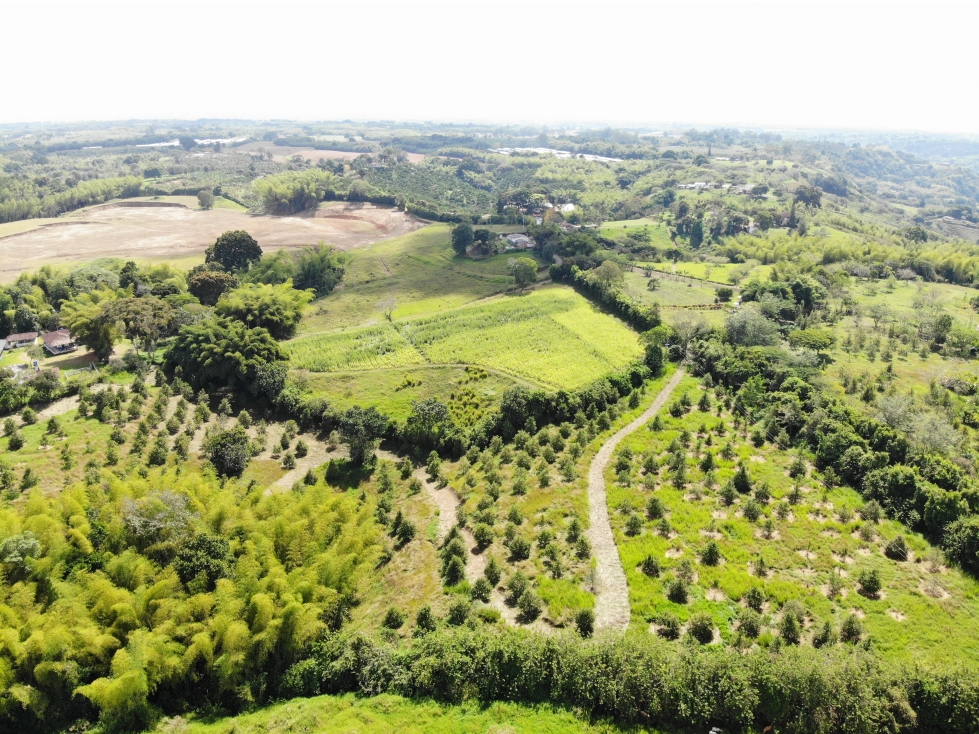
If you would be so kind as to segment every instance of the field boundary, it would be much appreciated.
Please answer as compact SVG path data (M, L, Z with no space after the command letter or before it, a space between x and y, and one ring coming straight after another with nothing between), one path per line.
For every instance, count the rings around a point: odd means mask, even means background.
M612 531L609 518L604 472L616 447L622 440L649 421L661 408L686 373L682 368L678 369L657 395L652 404L636 418L606 440L593 459L589 469L588 482L589 517L590 525L588 533L596 562L595 603L596 629L627 630L630 620L630 609L628 584Z

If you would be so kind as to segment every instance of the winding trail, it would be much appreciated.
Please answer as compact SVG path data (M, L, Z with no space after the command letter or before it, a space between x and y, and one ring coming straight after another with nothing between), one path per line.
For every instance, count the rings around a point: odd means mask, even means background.
M627 436L648 422L661 408L685 374L683 368L678 368L667 384L663 387L650 406L639 416L609 438L598 451L591 463L588 479L588 493L590 526L587 534L597 563L595 589L595 599L596 629L627 630L630 620L629 592L625 574L609 521L604 471L617 445Z

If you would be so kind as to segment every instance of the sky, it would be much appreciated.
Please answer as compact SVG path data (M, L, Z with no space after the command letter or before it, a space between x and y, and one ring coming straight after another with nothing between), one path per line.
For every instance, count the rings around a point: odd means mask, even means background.
M5 29L0 47L0 122L213 118L488 122L566 125L593 123L649 128L676 125L887 130L979 134L979 56L975 48L979 3L908 2L683 0L636 2L486 2L481 0L357 2L149 2L15 2L0 0L0 18Z

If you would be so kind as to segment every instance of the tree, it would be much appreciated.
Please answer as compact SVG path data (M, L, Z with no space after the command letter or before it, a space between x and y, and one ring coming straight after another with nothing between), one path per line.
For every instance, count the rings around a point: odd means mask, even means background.
M135 287L138 283L138 267L134 261L127 261L124 265L119 274L119 287L124 288Z
M204 189L199 192L197 196L200 208L204 210L208 210L212 209L215 201L215 197L212 191L208 189Z
M725 303L730 301L733 296L733 289L729 287L723 286L716 289L715 293L717 298L719 302Z
M202 446L202 453L214 466L219 474L223 476L240 476L249 462L251 455L249 443L249 436L241 426L237 425L227 430L219 430L208 435Z
M318 298L330 294L342 280L345 273L345 267L348 257L345 253L325 245L321 242L315 248L309 247L304 248L300 254L296 266L296 273L293 281L294 287L300 290L312 289Z
M464 256L468 250L474 243L474 238L472 225L467 222L463 222L452 228L451 238L452 248L459 257Z
M262 256L262 249L254 239L246 232L242 230L235 230L226 232L219 236L214 245L208 248L205 254L205 263L218 263L228 271L248 270L251 264L260 260Z
M132 341L138 352L138 346L141 341L145 350L149 352L160 338L169 334L174 324L176 314L172 306L161 299L151 296L147 296L140 298L126 298L108 302L103 306L109 317L117 320L126 336Z
M303 314L305 307L313 298L313 292L293 289L291 281L278 285L268 285L257 283L247 283L224 293L220 298L215 309L218 316L243 322L250 328L265 328L276 339L285 339L294 335Z
M373 464L374 458L374 451L380 438L384 435L389 421L388 417L378 411L373 406L366 409L356 406L345 411L341 417L339 428L342 439L348 444L351 462L358 466L365 466Z
M223 318L213 318L183 327L164 355L164 364L170 372L180 366L184 379L197 387L243 387L257 397L271 399L276 396L267 392L259 379L261 371L268 366L285 361L285 355L265 328L249 329L245 324Z
M454 425L447 406L436 398L432 397L419 401L412 401L412 409L403 429L403 436L407 444L414 448L423 452L438 447L441 437L448 431L453 429Z
M778 331L777 326L752 308L743 307L726 318L726 324L727 338L731 343L742 346L770 346L778 343Z
M115 292L106 289L80 294L74 299L63 304L60 315L61 323L69 329L74 340L90 349L97 360L106 361L111 354L115 342L119 337L121 332L119 321L107 307L116 297Z
M696 219L692 226L690 236L690 246L695 249L700 247L703 242L704 236L702 220Z
M180 136L178 140L180 147L184 149L185 151L189 151L197 145L196 141L193 137L187 136Z
M835 336L831 330L827 329L804 329L790 332L788 336L788 341L793 348L800 348L809 349L818 352L822 352L830 348L835 342Z
M890 320L892 313L890 308L885 303L875 303L870 305L867 312L873 321L875 330L879 328L881 322Z
M526 257L516 258L511 267L515 284L522 290L527 286L535 282L537 278L537 264L533 259Z
M228 541L224 538L204 533L200 533L184 544L177 553L173 566L184 585L194 582L202 585L201 591L211 591L218 579L228 576L230 566L233 561Z
M620 267L614 262L610 260L605 260L599 267L594 270L594 276L604 289L609 289L620 283L624 280L624 275Z
M221 296L227 291L238 287L239 283L238 278L230 273L214 270L205 270L192 275L188 280L188 291L200 301L205 306L215 306Z

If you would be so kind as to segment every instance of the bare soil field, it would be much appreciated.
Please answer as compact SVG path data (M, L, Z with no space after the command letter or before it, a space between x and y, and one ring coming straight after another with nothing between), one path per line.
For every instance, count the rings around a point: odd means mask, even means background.
M285 146L277 146L265 141L255 141L233 149L238 152L249 153L261 150L272 154L274 160L284 162L295 155L299 155L308 160L315 162L321 158L328 159L344 159L351 160L357 157L362 153L332 150L323 150L307 147ZM409 162L416 163L426 158L423 154L406 153Z
M204 211L169 202L127 200L89 208L52 220L45 220L37 228L0 237L0 282L11 282L21 272L49 263L82 262L104 257L168 260L201 255L224 231L242 229L249 232L266 251L314 245L321 241L346 250L410 232L423 226L422 222L392 207L380 207L367 203L333 203L289 217L258 216L224 209Z

